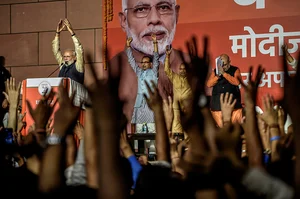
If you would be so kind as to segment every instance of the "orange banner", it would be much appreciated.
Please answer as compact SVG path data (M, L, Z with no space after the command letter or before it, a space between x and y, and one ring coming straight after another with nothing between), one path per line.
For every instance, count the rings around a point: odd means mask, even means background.
M281 45L286 43L292 56L296 57L298 51L300 40L300 29L299 25L300 15L300 0L290 0L286 1L278 0L213 0L209 1L205 0L152 0L115 0L113 5L114 17L112 21L108 23L108 45L113 66L119 55L124 58L124 49L128 35L132 36L142 43L141 46L134 42L133 47L142 54L149 54L153 48L149 45L153 45L146 33L155 32L162 32L162 39L158 41L158 45L164 46L167 44L172 44L173 49L185 48L184 42L192 35L198 36L200 50L202 44L201 39L204 35L208 35L210 39L209 51L211 52L211 68L215 68L215 58L223 53L228 54L231 60L231 64L240 68L244 80L247 84L249 66L257 67L261 63L265 69L265 73L261 81L258 100L258 105L261 106L260 98L267 93L273 94L276 100L282 98L283 76L281 62L281 58L282 54ZM122 66L117 70L115 66L111 69L112 73L126 73L120 82L131 84L127 86L122 85L120 88L120 94L121 98L128 102L128 106L133 106L134 100L130 99L130 95L136 95L136 89L132 87L132 80L129 79L134 77L133 73L129 71L128 66ZM164 7L158 6L166 4L173 6L173 11L168 14L164 13ZM138 15L144 11L143 5L149 5L151 8L147 16ZM179 64L170 66L174 71L178 73ZM163 64L163 48L159 50L162 57L161 64ZM294 69L290 68L291 73L295 73ZM174 39L172 39L172 33L174 33ZM156 7L156 12L152 10Z

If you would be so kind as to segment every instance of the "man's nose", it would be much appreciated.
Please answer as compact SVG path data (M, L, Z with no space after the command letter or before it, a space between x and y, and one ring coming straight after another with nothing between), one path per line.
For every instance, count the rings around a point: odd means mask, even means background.
M148 20L148 25L157 25L161 24L161 18L160 14L157 10L155 6L153 6L147 18Z

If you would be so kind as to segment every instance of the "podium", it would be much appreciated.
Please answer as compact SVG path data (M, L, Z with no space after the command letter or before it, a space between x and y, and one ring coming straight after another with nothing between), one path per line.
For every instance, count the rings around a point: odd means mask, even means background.
M89 97L87 91L83 85L72 80L68 78L32 78L24 80L23 79L21 92L22 96L22 113L27 112L24 120L27 124L25 130L24 128L21 135L27 135L29 127L33 124L33 120L29 112L26 100L29 101L33 109L35 109L40 100L45 94L45 92L50 93L50 91L58 92L58 88L61 82L62 82L67 89L70 97L76 90L73 102L75 106L79 107L83 102L89 101ZM84 121L84 107L81 107L80 115L78 119L82 125ZM50 118L54 118L54 114L57 110L59 108L59 104L57 103L52 114ZM52 104L55 102L56 98L55 96L51 103Z

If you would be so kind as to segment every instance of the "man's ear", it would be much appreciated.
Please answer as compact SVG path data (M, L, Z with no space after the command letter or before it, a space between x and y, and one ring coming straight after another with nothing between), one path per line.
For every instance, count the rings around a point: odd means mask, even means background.
M120 25L123 31L125 32L126 30L127 22L126 21L126 17L124 13L123 12L119 12L118 16L119 16Z
M176 23L178 23L179 17L180 5L176 5L175 9L176 17Z

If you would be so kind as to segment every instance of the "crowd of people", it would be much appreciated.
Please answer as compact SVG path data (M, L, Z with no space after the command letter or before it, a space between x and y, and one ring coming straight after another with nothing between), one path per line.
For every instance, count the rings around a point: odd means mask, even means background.
M180 57L179 73L174 72L170 66L170 56L174 53L170 45L163 49L157 43L157 35L151 34L154 52L152 56L144 56L139 60L135 60L132 50L131 42L136 42L130 36L126 42L127 59L125 64L129 64L137 77L137 92L132 119L130 122L123 108L125 102L119 96L120 77L110 74L107 80L98 80L93 63L89 66L92 73L92 84L86 87L91 102L82 102L85 106L85 120L83 125L78 120L81 108L73 105L74 95L70 96L65 86L61 83L57 93L51 92L41 98L36 107L27 102L28 112L24 113L20 104L20 84L4 70L5 61L1 61L3 91L1 115L3 119L0 136L0 156L2 187L2 197L16 198L25 197L35 197L50 198L59 197L120 199L131 198L145 199L162 198L212 199L225 198L231 199L244 198L290 199L299 197L300 183L300 165L297 158L300 148L297 142L300 132L300 128L297 122L300 117L298 109L300 98L300 67L294 66L297 71L295 76L288 76L288 63L296 64L296 60L287 53L287 48L283 46L284 55L281 62L284 73L284 98L276 102L269 93L263 98L264 112L260 114L255 110L259 83L264 72L263 66L249 67L249 81L246 85L241 78L239 68L231 65L229 56L225 54L220 55L217 68L210 72L210 65L209 38L204 37L202 52L198 49L197 37L193 37L186 41L186 53L176 51ZM80 83L84 83L84 70L83 49L68 19L59 22L52 45L54 55L60 67L59 77L68 77ZM146 156L137 157L127 132L127 124L145 122L154 123L156 156L154 161L149 161ZM163 71L173 86L173 96L163 97L158 90L159 70ZM76 50L67 49L62 55L59 45L60 32L66 28L70 32ZM34 121L34 125L30 126L28 132L23 133L25 125L24 114L29 114ZM160 69L159 56L160 51L165 51L164 67ZM206 87L213 87L212 97L206 96ZM289 124L288 132L284 129L288 117L294 122ZM244 89L243 105L239 85ZM178 139L178 134L185 134L183 139ZM52 115L56 105L59 109ZM79 148L75 141L79 139ZM88 63L91 56L87 54ZM118 63L122 65L122 59Z

